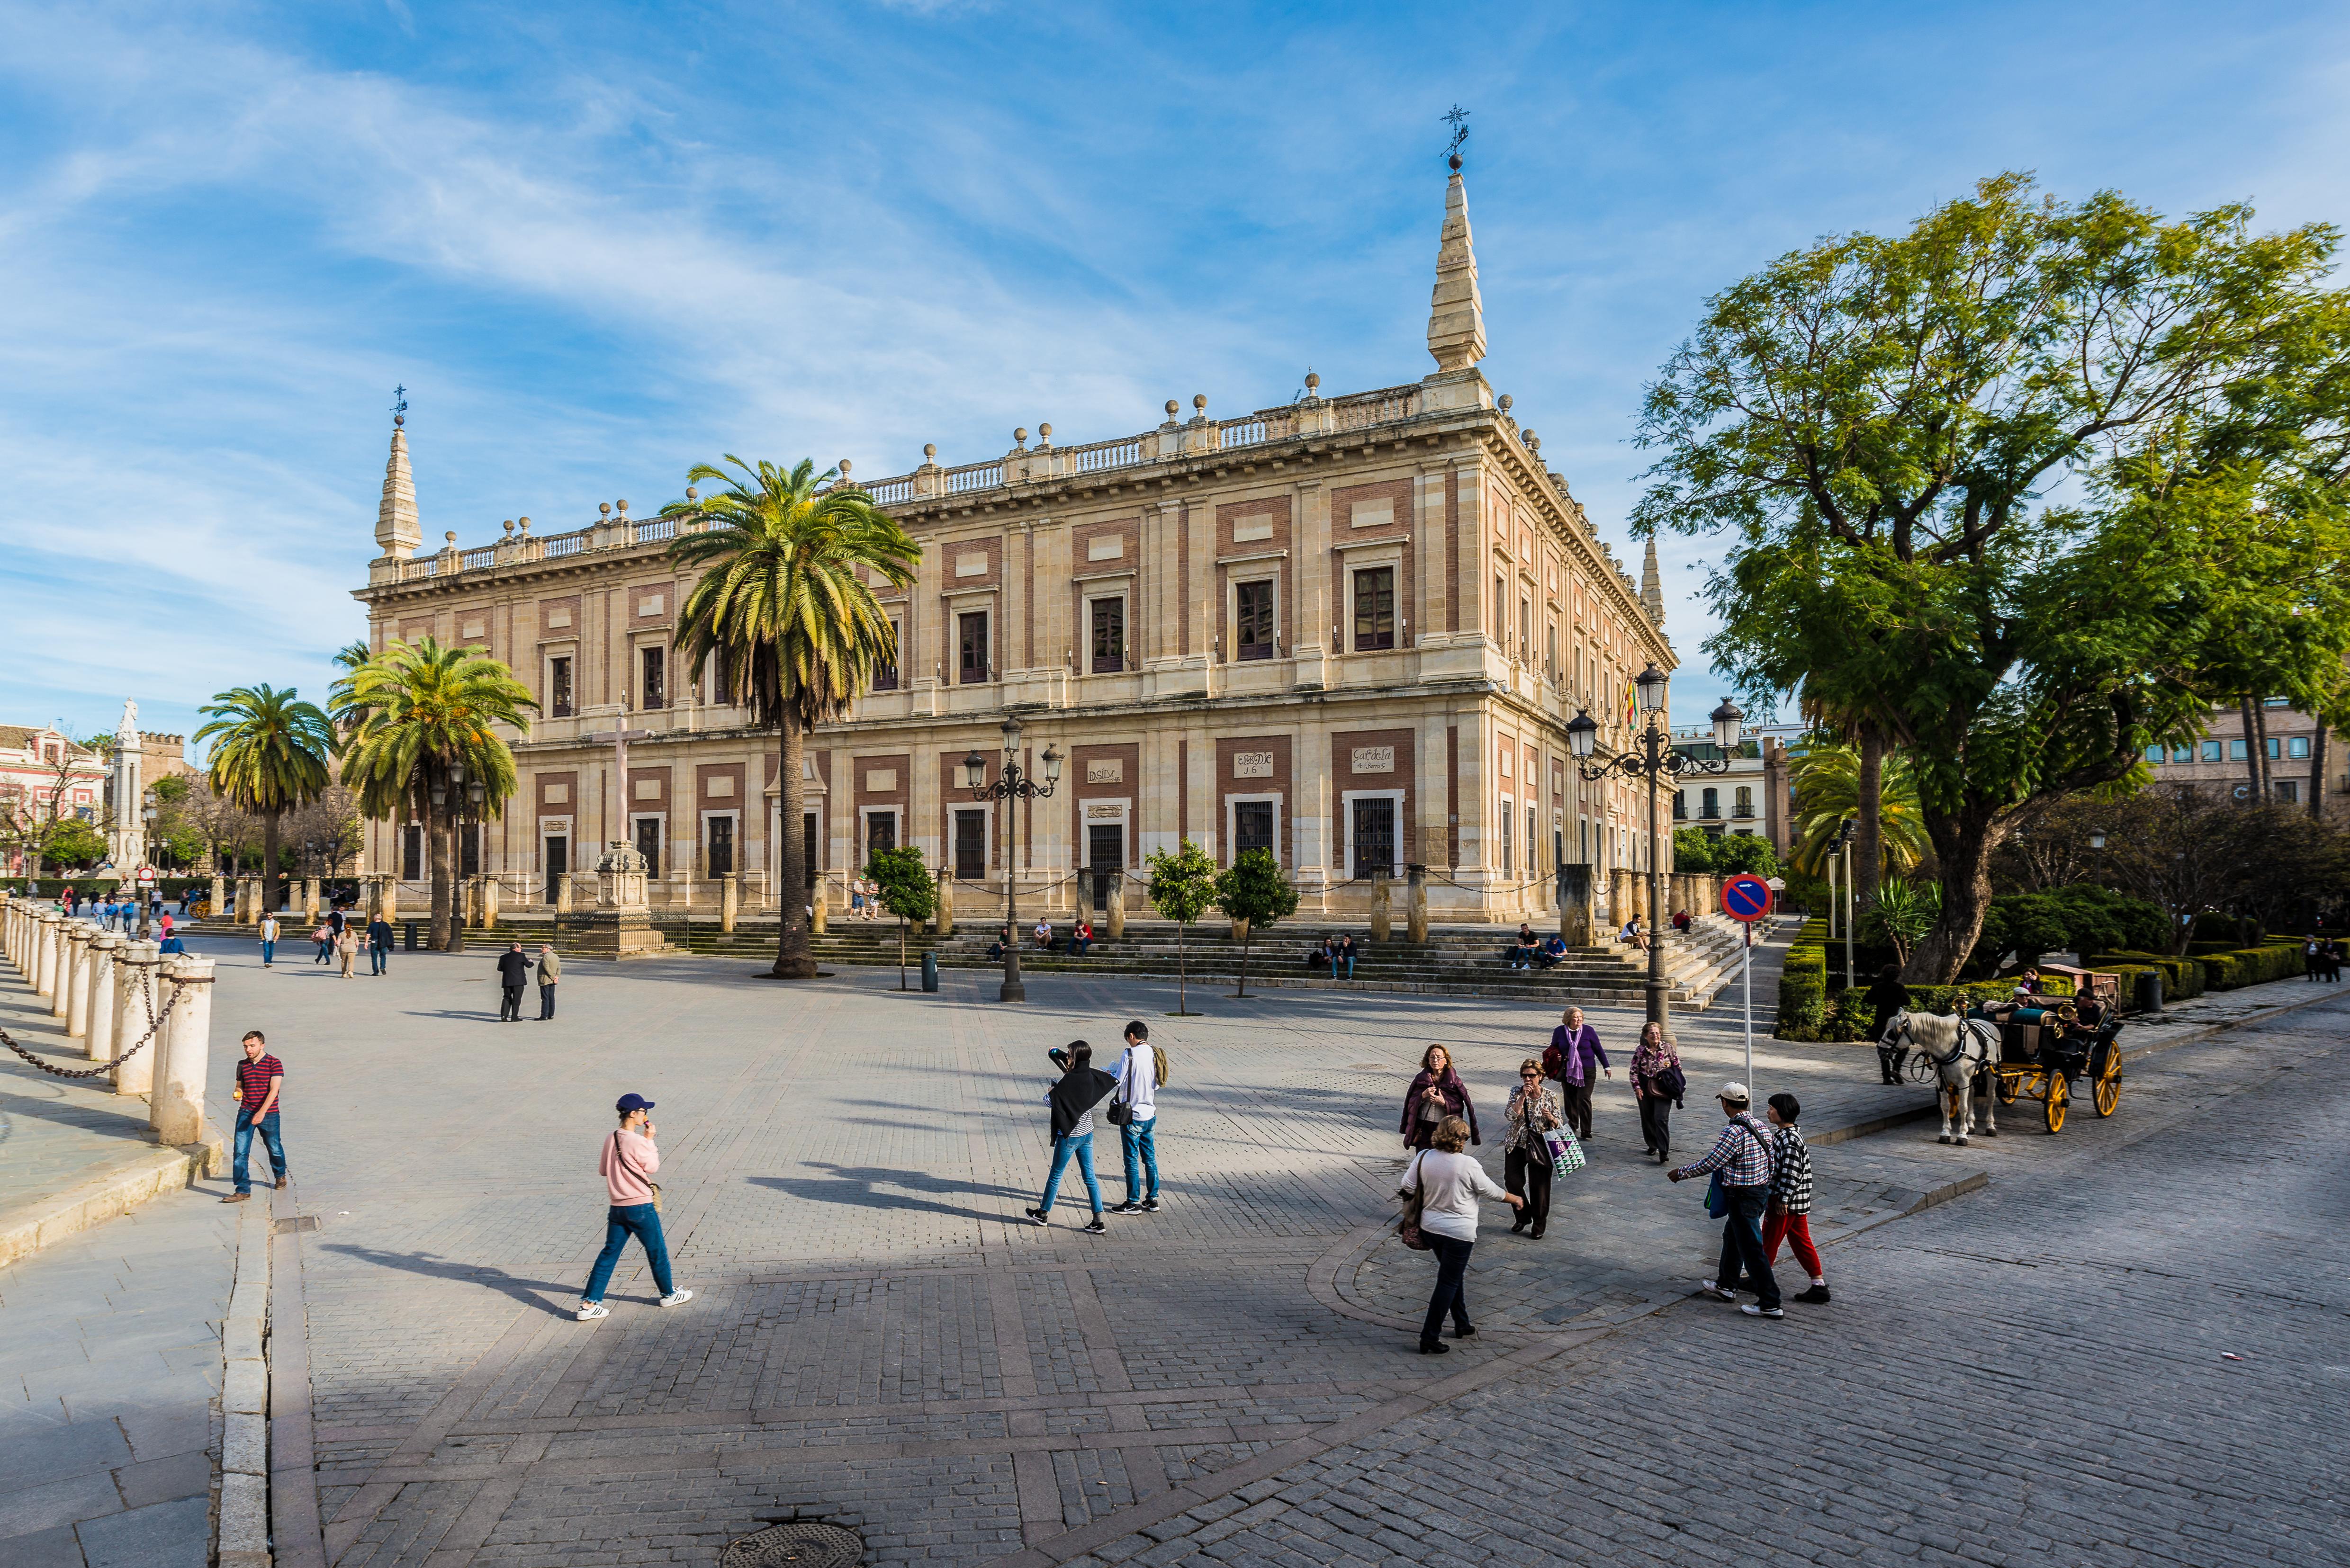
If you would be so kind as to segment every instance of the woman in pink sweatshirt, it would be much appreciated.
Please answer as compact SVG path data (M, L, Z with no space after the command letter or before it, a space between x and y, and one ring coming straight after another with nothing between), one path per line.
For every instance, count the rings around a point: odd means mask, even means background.
M692 1291L675 1289L660 1217L660 1187L650 1179L660 1168L649 1113L654 1103L632 1092L617 1101L619 1127L604 1142L598 1168L607 1182L609 1199L607 1241L594 1266L577 1313L577 1321L589 1321L609 1315L601 1300L629 1235L635 1235L644 1247L663 1306L680 1305L691 1298Z

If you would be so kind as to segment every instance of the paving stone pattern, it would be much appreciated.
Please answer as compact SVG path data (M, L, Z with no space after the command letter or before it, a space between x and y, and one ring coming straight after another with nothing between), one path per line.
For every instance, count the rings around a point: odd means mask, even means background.
M0 1215L33 1207L153 1151L145 1097L117 1096L108 1077L67 1081L44 1073L0 1046ZM42 1059L70 1072L92 1067L79 1040L68 1040L64 1020L52 1017L46 1003L14 969L0 964L0 1030Z
M249 945L205 942L223 961L214 1007L224 1038L257 1023L287 1065L286 1127L298 1195L322 1228L302 1238L324 1516L331 1561L357 1564L714 1563L723 1543L781 1518L824 1519L861 1529L871 1562L1057 1561L1109 1543L1124 1526L1320 1434L1407 1431L1428 1397L1484 1375L1545 1399L1581 1376L1555 1356L1636 1357L1672 1387L1703 1388L1715 1334L1750 1358L1759 1325L1670 1305L1718 1244L1690 1190L1638 1161L1636 1116L1620 1075L1603 1089L1593 1159L1539 1244L1490 1231L1471 1270L1471 1304L1493 1329L1440 1361L1419 1356L1390 1320L1417 1314L1428 1275L1372 1243L1392 1206L1401 1088L1428 1042L1450 1044L1480 1094L1497 1177L1499 1107L1518 1060L1544 1044L1555 1015L1482 1001L1285 992L1242 1002L1195 990L1204 1018L1167 1018L1173 989L1080 977L1032 979L1026 1009L994 1006L992 977L950 973L937 996L897 993L893 975L851 974L814 988L773 987L723 960L572 967L557 1023L494 1023L494 952L396 956L388 979L260 970ZM1987 1169L2002 1199L2157 1124L2129 1096L2116 1122L1948 1150L1918 1129L1820 1150L1824 1229L1848 1235L1837 1305L1817 1322L1769 1325L1840 1368L1848 1329L1862 1360L1909 1336L1899 1254L1878 1241L1937 1219L1866 1231L1931 1189ZM1048 1231L1023 1220L1045 1169L1044 1049L1082 1034L1107 1050L1137 1012L1174 1060L1159 1121L1166 1209L1083 1237L1084 1197L1072 1171ZM593 1325L569 1317L603 1231L596 1155L623 1089L656 1099L666 1227L691 1303L665 1311L632 1251ZM1926 1091L1881 1088L1865 1050L1758 1041L1759 1088L1794 1087L1816 1127L1916 1107ZM1693 1079L1733 1070L1736 1017L1677 1021ZM1629 1463L1676 1477L1697 1451L1661 1425L1616 1446ZM2157 1060L2145 1083L2179 1082L2244 1046L2192 1046ZM1164 1550L1219 1552L1202 1518L1172 1532ZM1124 1197L1114 1135L1097 1138L1106 1196ZM1633 1016L1594 1012L1610 1045L1629 1054ZM1676 1137L1694 1147L1715 1117L1692 1106ZM1961 1372L1930 1370L1960 1410ZM1487 1469L1534 1462L1496 1450Z

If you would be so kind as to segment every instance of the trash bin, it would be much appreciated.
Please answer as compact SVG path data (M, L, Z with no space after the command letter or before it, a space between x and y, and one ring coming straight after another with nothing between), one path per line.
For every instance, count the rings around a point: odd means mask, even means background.
M939 989L939 970L935 950L925 950L921 957L921 989L927 992L936 992Z
M404 921L405 932L405 951L418 951L418 923L413 920Z
M2164 1003L2163 989L2165 975L2160 970L2141 973L2135 977L2136 984L2135 999L2137 1011L2140 1012L2151 1012L2162 1011Z

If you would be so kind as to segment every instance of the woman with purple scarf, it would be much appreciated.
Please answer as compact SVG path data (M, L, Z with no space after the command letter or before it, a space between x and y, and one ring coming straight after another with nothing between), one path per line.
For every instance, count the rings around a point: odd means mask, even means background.
M1581 1008L1568 1008L1543 1055L1544 1075L1560 1082L1567 1127L1585 1142L1592 1137L1592 1095L1595 1067L1601 1075L1612 1077L1609 1060L1595 1029L1585 1021Z
M1676 1047L1660 1025L1651 1022L1644 1025L1639 1044L1630 1064L1629 1074L1638 1102L1642 1132L1649 1152L1659 1163L1667 1162L1669 1153L1669 1120L1671 1110L1680 1103L1687 1084Z
M1431 1044L1424 1054L1421 1069L1408 1089L1400 1129L1406 1148L1419 1149L1428 1147L1438 1127L1448 1116L1461 1116L1467 1124L1471 1144L1481 1143L1473 1107L1467 1087L1453 1067L1448 1050L1440 1044Z

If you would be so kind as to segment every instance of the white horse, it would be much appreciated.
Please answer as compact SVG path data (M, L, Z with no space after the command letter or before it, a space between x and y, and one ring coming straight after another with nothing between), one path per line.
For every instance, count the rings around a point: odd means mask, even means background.
M1890 1018L1880 1044L1888 1046L1905 1045L1914 1052L1917 1067L1929 1066L1938 1082L1942 1120L1939 1142L1965 1146L1976 1115L1985 1137L1997 1137L1994 1114L1996 1096L1990 1082L1991 1065L1997 1058L1999 1036L1996 1027L1986 1021L1903 1011ZM1970 1095L1977 1111L1970 1115Z

